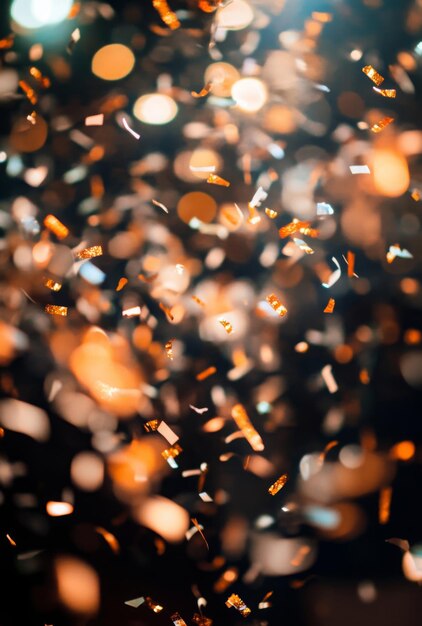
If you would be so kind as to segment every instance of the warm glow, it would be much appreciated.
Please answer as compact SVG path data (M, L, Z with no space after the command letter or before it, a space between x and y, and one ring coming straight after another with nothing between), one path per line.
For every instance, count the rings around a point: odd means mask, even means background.
M230 97L233 83L240 79L239 71L233 66L231 64L223 62L217 62L209 65L206 70L204 76L204 83L212 82L212 95L219 97Z
M93 614L98 610L100 601L100 590L98 577L95 571L92 567L80 560L73 557L67 557L63 556L56 559L55 564L55 571L58 597L63 605L72 612L83 614Z
M49 501L46 505L46 510L48 514L52 517L59 517L71 514L74 509L73 505L67 502Z
M121 44L116 44L105 45L96 52L92 60L92 72L98 77L104 80L112 81L121 79L128 75L133 69L135 62L135 58L133 52L127 47Z
M183 540L189 527L189 515L186 510L174 502L166 498L159 496L154 496L141 505L135 513L136 519L143 525L160 535L167 541L174 543Z
M396 444L391 448L390 453L391 457L398 460L407 461L413 457L415 453L415 444L411 441L403 441Z
M85 491L95 491L101 486L104 476L104 466L100 457L94 453L90 452L81 452L74 457L71 464L71 478L75 486Z
M177 114L178 110L176 102L169 96L162 94L147 94L137 99L134 105L133 111L135 116L141 121L147 124L156 125L166 124L172 121Z
M255 78L243 78L233 84L231 94L237 105L243 110L247 112L255 112L261 109L267 100L267 89L263 82Z
M216 16L216 21L219 28L223 28L227 30L238 30L246 28L252 21L254 17L254 13L252 8L249 3L244 0L232 0L232 2L228 3L225 7L218 10Z
M410 180L407 162L403 156L399 153L391 150L380 150L374 150L372 169L374 178L374 182L377 192L385 196L392 197L396 197L405 193L409 186Z

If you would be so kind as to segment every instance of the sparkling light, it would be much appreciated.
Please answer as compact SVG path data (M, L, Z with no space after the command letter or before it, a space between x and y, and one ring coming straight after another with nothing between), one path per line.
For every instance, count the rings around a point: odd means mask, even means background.
M65 20L73 4L73 0L14 0L11 7L11 17L17 24L25 28L34 29L42 27L47 25L56 24Z
M156 125L166 124L172 121L178 112L178 108L176 102L169 96L162 94L147 94L142 96L135 102L133 110L135 116L141 121L147 124Z
M263 82L255 78L243 78L233 84L231 94L238 106L243 110L247 112L256 112L262 108L266 102L268 96L267 89Z

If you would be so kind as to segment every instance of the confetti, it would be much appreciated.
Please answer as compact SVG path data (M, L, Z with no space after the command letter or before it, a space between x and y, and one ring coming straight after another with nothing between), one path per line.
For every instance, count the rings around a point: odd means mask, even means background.
M243 617L250 615L251 611L243 601L237 594L231 594L226 601L226 606L229 608L233 607L238 610Z
M284 317L287 313L287 309L281 302L277 297L276 295L272 293L266 297L266 301L269 303L272 308L280 317Z
M104 122L104 115L105 114L102 113L90 116L89 116L85 118L85 126L102 126Z
M174 339L173 339L166 342L165 347L166 354L169 359L172 360L174 359L173 350L173 343Z
M326 313L333 313L335 305L335 299L331 298L329 298L329 300L323 312Z
M171 617L172 622L173 620L174 626L187 626L186 622L185 621L180 615L179 613L174 613Z
M259 603L257 608L261 610L269 608L272 606L272 603L267 601L271 598L274 592L272 591L268 591Z
M355 255L353 252L349 251L347 253L347 261L346 259L347 265L347 273L348 277L352 277L355 276L354 270L355 262Z
M191 95L195 98L201 98L206 96L210 93L212 86L212 82L210 81L206 83L206 84L201 90L200 92L191 91Z
M219 320L219 322L223 327L227 334L231 334L233 331L233 327L231 323L223 319Z
M215 174L210 173L207 179L207 183L213 184L221 186L228 187L230 186L230 182L226 180Z
M348 167L353 175L364 174L369 174L371 173L369 167L366 165L352 165Z
M179 440L179 436L167 425L165 421L160 421L160 422L156 430L166 439L168 443L172 446Z
M68 312L68 308L65 306L63 306L48 304L46 305L45 306L45 312L51 315L66 316L67 316Z
M160 302L159 304L159 308L164 312L167 318L171 321L175 320L174 319L174 317L171 312L171 308L170 307L166 307L163 303Z
M336 258L332 256L332 260L334 264L335 264L337 268L330 276L327 283L322 283L323 288L330 288L340 279L341 275L341 268Z
M205 380L206 379L216 373L217 369L213 366L209 367L198 374L196 376L196 380L201 381Z
M376 87L373 88L375 92L387 98L396 98L396 89L380 89Z
M116 288L116 292L118 292L122 290L128 282L128 279L124 277L121 277Z
M213 622L210 618L206 617L206 616L195 613L192 618L192 621L198 626L212 626Z
M149 596L145 597L145 603L154 613L158 613L162 611L164 607L154 601Z
M382 131L383 129L389 125L394 122L394 118L388 116L383 118L378 122L372 125L371 129L370 130L374 133L378 133Z
M277 494L285 485L288 479L288 478L287 474L282 474L268 489L268 493L273 496Z
M125 117L122 118L122 123L124 127L135 139L139 140L141 136L141 135L134 131L129 125Z
M233 419L245 438L246 438L253 450L258 451L264 450L264 444L260 435L253 426L245 409L242 404L237 404L232 408L231 415Z
M238 578L238 567L230 567L223 572L214 584L214 591L217 593L224 593L230 585L234 583Z
M159 14L163 22L172 30L178 29L181 25L176 15L170 8L166 0L152 0L152 4Z
M420 191L417 189L413 189L411 192L411 196L413 200L417 202L420 201L421 197L422 197Z
M10 34L4 38L0 39L0 50L7 50L13 47L14 43L15 36L14 34Z
M53 291L58 292L62 288L62 284L51 279L45 279L44 284L44 286L48 288Z
M396 244L389 247L389 251L387 253L386 258L388 263L392 263L396 257L408 259L413 258L413 256L408 250L404 249L403 249L397 244Z
M179 444L176 444L176 445L164 450L161 454L162 456L173 469L177 469L178 466L176 461L175 460L176 457L179 456L182 451L182 449Z
M25 81L24 80L20 80L19 82L19 86L25 94L30 103L34 105L37 103L38 99L36 93L32 87Z
M314 250L308 246L306 242L302 240L297 238L293 238L294 243L304 252L307 254L314 254Z
M189 407L197 413L201 415L208 411L209 410L208 407L199 408L190 404Z
M378 513L379 523L383 525L387 524L389 520L390 516L390 511L392 496L392 487L386 487L381 490L379 496L379 509Z
M76 254L76 257L81 260L94 258L102 255L103 253L102 247L100 245L96 245L96 246L89 247L82 250Z
M168 214L169 212L166 206L158 201L153 199L152 202L155 206L157 206L163 210L164 212Z
M375 85L378 86L384 82L384 77L381 76L371 65L367 65L362 68L362 72L366 74Z
M310 227L310 222L301 221L294 219L293 221L283 227L279 229L279 236L283 239L301 230L301 229Z
M332 367L331 365L327 365L322 368L321 373L323 379L326 385L328 390L330 393L334 393L338 391L338 386L336 382L332 373Z
M14 547L16 547L17 544L16 543L13 539L9 534L6 534L6 537L11 545Z
M135 306L130 308L129 308L122 311L122 316L127 318L136 317L141 315L142 311L140 306Z
M131 600L129 600L124 602L124 604L134 608L137 608L146 602L144 597L139 597Z
M68 236L69 232L68 228L53 215L49 214L44 219L44 226L49 230L55 234L58 239L63 239Z
M116 555L120 553L120 547L119 543L114 535L105 529L101 527L97 527L96 526L95 531L102 536L113 552Z
M199 305L203 307L207 306L206 305L205 302L196 296L192 295L191 298L191 299Z
M278 217L278 212L274 210L269 208L265 208L265 213L270 219L274 219Z
M323 202L319 203L317 203L317 216L321 216L334 215L334 210L333 208L330 204Z
M216 165L200 166L194 166L190 165L189 168L192 172L212 173L214 173L216 169Z
M203 540L207 548L208 551L209 549L209 545L207 541L203 532L204 528L203 526L199 524L196 518L191 518L191 520L197 532L199 533Z

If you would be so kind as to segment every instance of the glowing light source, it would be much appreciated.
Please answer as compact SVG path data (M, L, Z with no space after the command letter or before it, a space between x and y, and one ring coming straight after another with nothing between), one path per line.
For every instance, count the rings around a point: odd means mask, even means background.
M23 28L34 29L53 24L56 24L65 20L73 4L73 0L14 0L11 7L11 16L14 21Z
M243 110L247 112L255 112L261 109L267 101L267 89L263 82L255 78L243 78L233 84L231 94L238 106Z
M142 96L135 102L133 110L135 116L141 121L147 124L158 125L166 124L172 121L178 112L178 108L176 102L169 96L162 94L147 94Z
M116 43L104 46L97 51L93 57L91 67L93 74L104 80L112 81L121 79L128 75L133 69L135 62L135 58L133 53L129 48L122 44Z
M244 0L234 0L216 12L216 21L218 26L227 30L240 30L246 28L252 21L254 17L254 13L252 8L249 3Z

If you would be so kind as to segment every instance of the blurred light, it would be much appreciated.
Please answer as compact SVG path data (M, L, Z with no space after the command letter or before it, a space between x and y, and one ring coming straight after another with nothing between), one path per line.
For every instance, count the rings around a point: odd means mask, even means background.
M304 512L306 520L311 524L321 528L328 529L334 529L339 525L340 521L340 516L338 511L334 509L326 507L314 506L307 506Z
M239 71L233 66L224 62L217 62L209 65L206 70L204 76L204 83L212 82L212 93L215 97L222 98L226 98L230 97L233 83L240 79Z
M422 557L414 555L410 552L406 552L403 556L402 563L402 567L405 577L409 580L413 582L422 582Z
M408 461L414 456L415 452L415 444L411 441L403 441L396 444L391 448L390 452L390 456L395 459L404 461Z
M354 61L358 61L362 58L363 54L362 50L356 49L355 49L350 52L350 59Z
M76 558L75 557L58 557L55 562L55 572L57 584L57 590L60 601L71 611L83 614L90 614L94 613L98 610L100 601L100 590L98 577L95 571L91 566Z
M59 23L66 19L73 4L73 0L14 0L11 7L11 17L16 23L25 28L32 29L39 28L47 25Z
M359 445L347 445L341 449L339 455L339 459L342 464L346 467L350 469L354 469L362 465L364 458L363 452Z
M48 514L52 517L59 517L68 515L73 513L74 508L72 504L67 502L49 501L46 505L46 510Z
M150 498L143 504L139 507L135 513L135 518L143 525L160 535L167 541L173 543L182 541L189 527L189 515L186 510L171 500L160 496L155 496Z
M134 105L133 111L135 116L141 121L147 124L158 125L166 124L172 121L177 114L178 110L176 102L169 96L162 94L147 94L137 99Z
M103 283L107 275L99 268L89 261L86 262L82 264L79 270L79 275L83 277L86 281L94 285L98 285Z
M97 454L90 452L81 452L74 457L71 464L71 477L75 486L85 491L95 491L101 486L104 476L104 466L102 460Z
M133 53L126 45L116 43L104 46L97 51L93 57L91 67L93 74L104 80L112 81L121 79L128 75L133 69L135 62L135 58Z
M410 182L409 171L406 159L400 153L389 150L375 150L373 154L373 164L372 169L374 178L374 182L377 192L388 197L396 197L401 195L407 191Z
M256 112L262 108L266 102L268 96L267 89L263 82L255 78L243 78L233 84L231 91L231 94L237 105L243 110L247 112Z
M254 13L252 8L249 3L244 0L233 0L224 7L218 10L216 16L216 23L219 28L230 30L240 30L246 28L252 21L254 17Z

